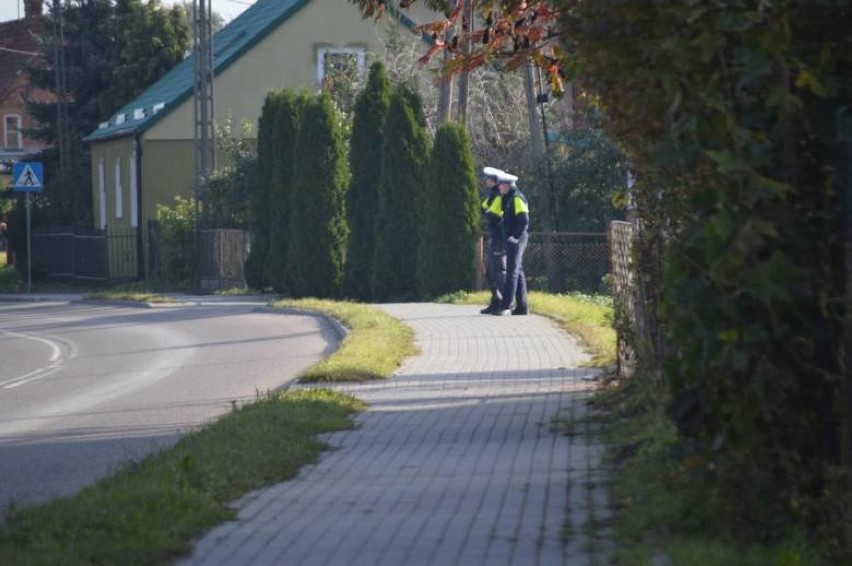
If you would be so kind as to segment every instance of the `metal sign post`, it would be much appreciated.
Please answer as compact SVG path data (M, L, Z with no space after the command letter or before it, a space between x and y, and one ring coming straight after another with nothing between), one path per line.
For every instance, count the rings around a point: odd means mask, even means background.
M26 212L27 255L27 293L31 292L32 288L32 266L31 235L31 192L41 192L43 189L43 165L39 162L20 162L13 165L13 191L25 192Z

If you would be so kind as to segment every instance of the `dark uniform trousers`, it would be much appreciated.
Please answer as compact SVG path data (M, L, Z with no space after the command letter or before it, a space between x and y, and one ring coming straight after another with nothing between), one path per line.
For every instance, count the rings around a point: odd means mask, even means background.
M507 268L506 254L499 242L495 243L489 237L486 253L486 275L490 285L491 295L491 299L489 307L498 308L502 301L502 295L505 284Z
M514 298L516 308L523 311L528 309L527 298L527 286L523 269L523 255L528 243L529 236L528 232L524 232L520 237L517 245L506 241L506 279L502 301L502 309L510 309Z

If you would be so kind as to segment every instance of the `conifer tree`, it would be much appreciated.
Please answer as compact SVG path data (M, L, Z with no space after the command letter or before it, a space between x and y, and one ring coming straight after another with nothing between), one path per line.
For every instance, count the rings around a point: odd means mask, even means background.
M373 297L378 300L415 298L417 292L417 259L425 196L426 163L428 158L429 143L420 96L408 86L401 85L394 88L385 124L379 191L374 267L372 275Z
M257 159L255 181L251 186L248 209L249 223L251 234L251 249L245 265L245 276L248 287L262 289L270 284L265 267L265 263L269 253L270 229L270 184L267 180L272 179L274 163L274 124L279 92L269 92L265 98L258 124Z
M266 261L266 274L270 284L277 292L285 292L289 287L289 276L288 259L290 240L291 207L294 179L294 154L299 125L300 114L308 99L306 94L296 95L293 91L285 90L276 99L273 128L270 177L264 181L268 186L270 200L266 203L269 220L269 246Z
M366 87L359 95L355 103L349 159L352 177L347 195L347 214L351 232L349 240L345 270L345 293L352 298L364 300L371 298L371 274L373 270L374 248L378 194L378 181L381 173L384 124L390 101L391 92L390 83L383 64L377 61L371 67Z
M293 184L290 225L290 246L287 260L291 267L292 291L295 296L335 297L342 293L343 264L348 233L345 208L345 190L348 184L345 148L339 113L328 93L324 92L307 102L302 110L294 153Z
M423 230L419 248L418 279L420 295L424 297L432 297L452 291L471 289L474 279L474 246L479 227L478 190L470 140L464 128L455 123L446 123L437 130L428 168L428 196L425 200Z

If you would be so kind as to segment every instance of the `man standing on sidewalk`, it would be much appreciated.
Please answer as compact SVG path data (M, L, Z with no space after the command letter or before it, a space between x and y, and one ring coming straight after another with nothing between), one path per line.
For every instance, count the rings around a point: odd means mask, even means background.
M492 167L484 167L482 173L483 182L489 193L483 200L481 206L487 229L486 254L486 275L488 279L491 291L491 297L489 305L480 311L483 314L491 314L498 310L502 301L502 294L506 278L506 257L502 227L502 198L497 185L497 177L502 171Z
M528 315L527 288L523 268L523 255L528 242L529 208L527 199L515 184L519 177L501 171L497 177L498 188L502 196L503 222L503 233L505 238L507 267L506 280L499 309L492 313L501 316L510 315ZM515 309L511 310L513 299L515 303Z

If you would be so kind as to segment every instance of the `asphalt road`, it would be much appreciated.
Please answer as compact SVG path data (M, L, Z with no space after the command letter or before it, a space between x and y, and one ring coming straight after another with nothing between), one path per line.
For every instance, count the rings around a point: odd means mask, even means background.
M328 321L312 316L257 312L262 303L246 299L211 298L188 306L150 309L56 302L0 303L0 522L10 504L28 505L71 494L129 463L175 443L183 434L266 392L280 387L335 348L339 337Z

